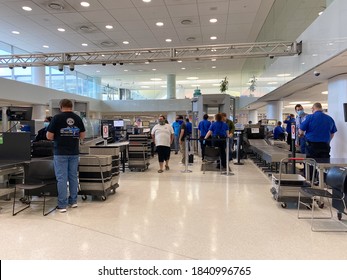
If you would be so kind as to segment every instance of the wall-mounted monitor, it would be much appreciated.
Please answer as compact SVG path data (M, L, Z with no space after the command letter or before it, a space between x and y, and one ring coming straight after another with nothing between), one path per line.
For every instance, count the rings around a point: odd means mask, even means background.
M8 108L6 112L9 121L30 121L32 118L32 107L14 107L12 106Z
M149 127L150 126L150 122L148 121L142 121L142 126L145 127Z
M124 127L124 120L114 120L114 127Z

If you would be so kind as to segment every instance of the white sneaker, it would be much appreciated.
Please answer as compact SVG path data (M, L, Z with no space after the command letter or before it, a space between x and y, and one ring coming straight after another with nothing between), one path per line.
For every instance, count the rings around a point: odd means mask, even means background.
M61 208L57 207L56 209L61 213L64 213L68 210L65 208Z
M71 208L77 208L79 206L77 205L79 204L75 203L71 205Z

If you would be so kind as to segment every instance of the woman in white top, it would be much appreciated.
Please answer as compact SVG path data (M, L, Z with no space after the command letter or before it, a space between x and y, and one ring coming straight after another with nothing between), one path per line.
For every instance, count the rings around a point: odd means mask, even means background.
M158 154L159 165L160 169L159 168L158 173L163 173L164 161L166 162L165 166L165 170L169 170L169 162L171 149L170 147L174 137L173 138L174 133L173 129L171 125L165 123L165 117L161 115L159 117L159 123L153 127L151 134Z

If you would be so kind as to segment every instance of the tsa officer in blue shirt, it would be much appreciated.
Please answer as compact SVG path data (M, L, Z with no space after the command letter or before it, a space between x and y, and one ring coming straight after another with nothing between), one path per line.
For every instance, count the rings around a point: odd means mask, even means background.
M330 158L330 142L337 131L334 120L329 116L322 111L322 107L321 103L314 103L312 109L312 114L307 116L304 122L300 126L299 133L299 137L303 137L305 131L306 145L306 156L309 158Z
M295 140L296 142L296 146L299 146L300 148L300 153L305 154L306 154L306 140L304 136L303 137L299 137L299 131L301 123L302 123L305 121L306 117L308 114L304 112L304 109L302 105L301 104L297 104L295 107L295 110L297 114L296 121L296 136L297 136Z
M211 122L209 121L208 120L209 117L208 114L204 114L203 119L203 120L199 122L198 128L199 136L199 141L201 145L202 159L203 161L204 159L205 154L205 150L206 144L204 143L204 139L211 125Z
M223 120L222 114L219 113L215 115L215 122L211 124L211 125L204 139L208 139L212 134L212 138L219 139L221 139L216 141L215 142L215 146L219 148L221 163L223 168L226 168L226 141L222 139L224 139L228 138L229 132L229 128L228 126Z

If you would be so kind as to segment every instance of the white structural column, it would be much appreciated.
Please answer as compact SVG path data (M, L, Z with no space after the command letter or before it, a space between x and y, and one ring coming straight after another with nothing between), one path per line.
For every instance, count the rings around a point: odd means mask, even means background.
M248 121L252 121L252 124L254 124L258 123L258 110L250 110L248 114Z
M47 114L46 113L47 106L43 105L33 105L32 119L35 120L44 120Z
M45 67L32 67L32 80L33 84L40 86L46 87L45 86Z
M6 132L8 129L8 124L6 110L7 112L8 107L2 107L2 132Z
M267 104L266 109L267 119L274 119L282 121L283 103L283 101L272 101Z
M167 115L167 119L169 123L170 124L171 124L176 121L176 112L168 112Z
M176 97L176 75L174 74L168 74L167 77L167 99L175 99Z
M344 109L343 104L347 102L347 75L342 75L337 77L330 79L328 85L328 113L334 120L338 131L334 136L333 140L331 142L331 151L330 155L334 158L347 158L347 144L346 146L347 138L347 124L344 118Z

